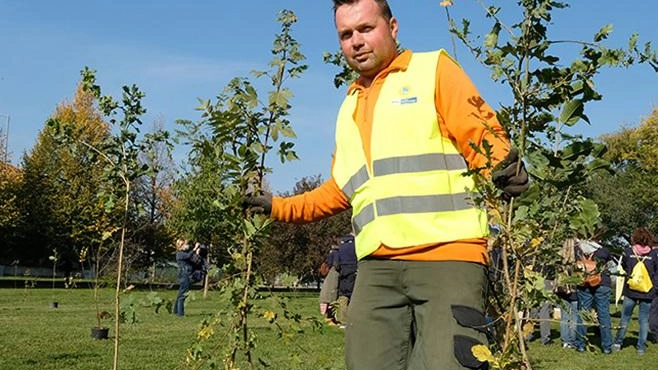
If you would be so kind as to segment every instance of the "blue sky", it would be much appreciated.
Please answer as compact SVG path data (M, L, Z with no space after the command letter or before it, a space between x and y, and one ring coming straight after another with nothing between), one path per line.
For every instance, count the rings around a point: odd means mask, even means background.
M323 51L336 51L338 47L329 0L245 0L241 1L105 0L73 0L61 1L39 0L0 0L0 127L4 130L8 115L10 119L8 146L15 164L33 145L40 129L59 103L71 100L82 68L88 66L97 70L97 78L105 93L117 96L122 85L136 84L147 94L143 102L148 111L144 118L146 125L161 120L169 130L177 119L198 120L197 98L214 98L232 77L248 76L252 69L266 69L273 37L278 31L277 12L282 9L292 9L300 19L292 31L307 58L309 70L289 86L295 94L291 118L298 136L296 147L301 160L282 165L273 159L274 173L268 178L274 191L289 191L300 177L319 174L327 179L333 150L334 119L344 91L335 89L332 82L336 69L321 62ZM578 0L568 9L554 11L554 24L550 32L554 39L589 40L605 24L614 24L610 45L624 47L631 33L639 32L642 42L650 41L658 48L658 35L653 24L658 17L658 1ZM618 130L622 125L635 126L658 105L658 76L647 66L605 70L596 81L604 100L586 107L592 125L579 124L576 132L592 137ZM418 51L445 48L455 55L490 104L495 107L510 102L506 87L490 80L488 71L474 61L472 56L459 44L455 52L448 32L445 12L437 0L389 0L400 25L399 39L405 47ZM470 18L475 31L488 31L488 25L476 0L456 0L451 12L455 18ZM572 61L574 54L565 49L561 57L566 62ZM503 11L504 17L513 16L514 6ZM493 3L511 6L517 2L508 0ZM178 150L177 159L181 160L185 154Z

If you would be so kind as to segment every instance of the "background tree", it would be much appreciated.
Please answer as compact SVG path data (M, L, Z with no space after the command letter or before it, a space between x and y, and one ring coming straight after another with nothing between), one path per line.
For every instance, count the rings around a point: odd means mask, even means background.
M45 265L47 258L53 249L61 249L67 242L60 230L60 226L64 220L58 218L59 214L56 211L60 202L58 198L57 179L59 168L55 159L57 155L56 146L53 139L47 130L42 130L39 135L35 146L23 159L24 180L20 198L20 206L24 221L21 228L22 239L20 243L25 247L19 258L24 264Z
M21 214L19 206L19 197L22 184L23 173L18 168L6 163L0 163L0 233L3 237L3 243L4 247L0 251L0 263L7 265L18 259L20 260L21 252L20 244L18 242L18 236L19 226L21 222Z
M182 128L178 133L184 145L189 146L190 150L187 156L187 162L182 176L173 183L172 187L174 198L171 218L168 223L168 227L175 236L202 242L212 246L211 251L216 264L221 265L230 260L230 250L235 245L230 235L235 235L234 220L230 220L231 216L226 207L217 202L226 186L222 175L226 170L221 163L222 149L213 146L213 138L204 127L204 123L196 123L189 121L178 121Z
M592 198L598 203L601 209L602 222L606 229L609 236L613 238L623 238L630 243L630 235L636 227L648 227L654 231L658 231L658 170L658 109L654 109L649 116L642 121L639 126L632 128L624 128L614 133L603 135L601 139L608 148L605 158L610 161L612 171L598 174L589 184Z
M80 251L98 246L101 233L107 226L98 222L106 219L98 194L104 185L101 181L102 169L99 164L97 155L83 145L61 146L53 135L52 129L48 126L44 126L33 149L23 159L24 180L22 192L21 208L24 219L22 233L23 237L22 244L31 257L23 256L22 262L44 265L53 250L57 250L60 256L59 263L69 270L78 262ZM72 103L62 103L56 109L51 119L62 121L75 140L98 144L109 135L109 128L94 105L94 97L79 85Z
M139 162L152 170L135 179L132 205L133 209L130 219L130 239L134 247L130 249L133 261L133 268L143 270L148 267L152 267L154 263L168 259L173 251L173 237L165 224L170 217L173 204L172 185L176 175L170 145L160 141L151 141L145 144L144 151L139 154ZM163 121L159 120L154 122L151 131L153 133L162 132L164 125Z
M276 222L271 225L271 232L257 259L258 272L264 275L266 281L272 284L277 276L283 273L297 277L301 281L311 281L319 279L316 271L333 245L337 244L338 237L347 235L352 231L351 222L351 212L344 212L338 215L316 222L301 225ZM288 196L300 194L315 189L323 183L321 175L302 177L295 185L291 192L285 193L281 196Z

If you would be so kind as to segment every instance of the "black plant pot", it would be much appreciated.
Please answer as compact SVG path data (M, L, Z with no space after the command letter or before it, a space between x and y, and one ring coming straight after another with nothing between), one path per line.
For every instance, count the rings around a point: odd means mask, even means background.
M50 303L50 308L54 308L54 309L58 308L58 301L54 301Z
M109 328L101 327L92 327L91 330L91 335L93 338L98 340L103 339L108 339L108 336Z

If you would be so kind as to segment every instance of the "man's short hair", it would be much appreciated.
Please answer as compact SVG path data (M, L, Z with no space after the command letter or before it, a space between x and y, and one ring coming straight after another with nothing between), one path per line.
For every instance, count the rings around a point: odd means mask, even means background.
M387 0L374 0L379 6L383 16L386 20L390 20L392 17L392 12ZM343 5L347 5L357 3L362 0L333 0L333 4L334 16L335 16L337 8Z

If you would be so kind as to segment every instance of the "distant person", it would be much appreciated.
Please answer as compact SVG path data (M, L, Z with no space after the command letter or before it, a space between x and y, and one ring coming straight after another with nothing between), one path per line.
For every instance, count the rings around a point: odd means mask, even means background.
M193 267L193 269L190 275L190 279L192 284L204 280L207 275L209 268L208 253L208 249L206 245L196 242L195 247L197 253L192 254L191 260Z
M652 334L650 338L653 344L658 344L658 293L655 293L652 302L649 315L649 326L651 334ZM658 234L655 234L652 246L653 251L658 254ZM654 291L656 292L656 287L658 287L658 275L657 273L652 281L654 286ZM654 262L656 270L658 270L658 260L655 260Z
M575 285L565 284L559 284L553 288L555 293L561 300L560 309L560 337L563 348L571 349L576 347L576 331L578 319L578 302L577 291ZM575 259L576 239L569 237L564 243L560 253L562 260L563 266L575 266ZM567 272L573 272L571 270Z
M655 281L656 273L656 263L658 256L651 246L654 238L651 232L645 228L638 228L633 233L631 237L631 246L625 248L622 262L622 266L628 275L623 290L623 298L622 311L619 330L618 330L612 347L613 351L618 351L621 349L635 306L639 306L638 317L639 329L636 347L638 354L644 354L647 348L646 343L649 330L649 314L655 293L655 287L653 287L647 292L642 292L632 289L628 284L628 277L633 269L639 261L643 261L652 280Z
M328 325L337 325L334 319L335 315L334 313L335 309L332 305L337 301L338 295L338 284L339 276L336 269L338 256L338 245L333 245L320 267L318 272L323 278L323 282L321 287L319 299L320 307L320 312Z
M355 249L354 237L352 235L341 238L339 246L338 255L337 268L339 276L338 283L338 308L336 318L343 328L348 322L348 307L354 288L357 272L357 259Z
M587 240L578 240L576 252L576 262L581 261L590 260L596 262L596 272L601 275L597 283L591 283L583 284L577 287L578 309L579 313L589 312L593 307L596 311L601 341L602 350L604 354L610 354L612 350L612 345L611 318L609 309L611 296L611 280L610 275L606 267L611 258L609 250L596 242ZM581 315L579 315L577 324L576 349L579 352L585 352L587 328L584 324Z
M187 241L184 239L178 239L176 242L176 259L178 266L178 277L179 289L173 309L173 313L179 316L184 316L184 304L192 282L192 273L195 267L193 260L199 251L199 247L191 248Z

